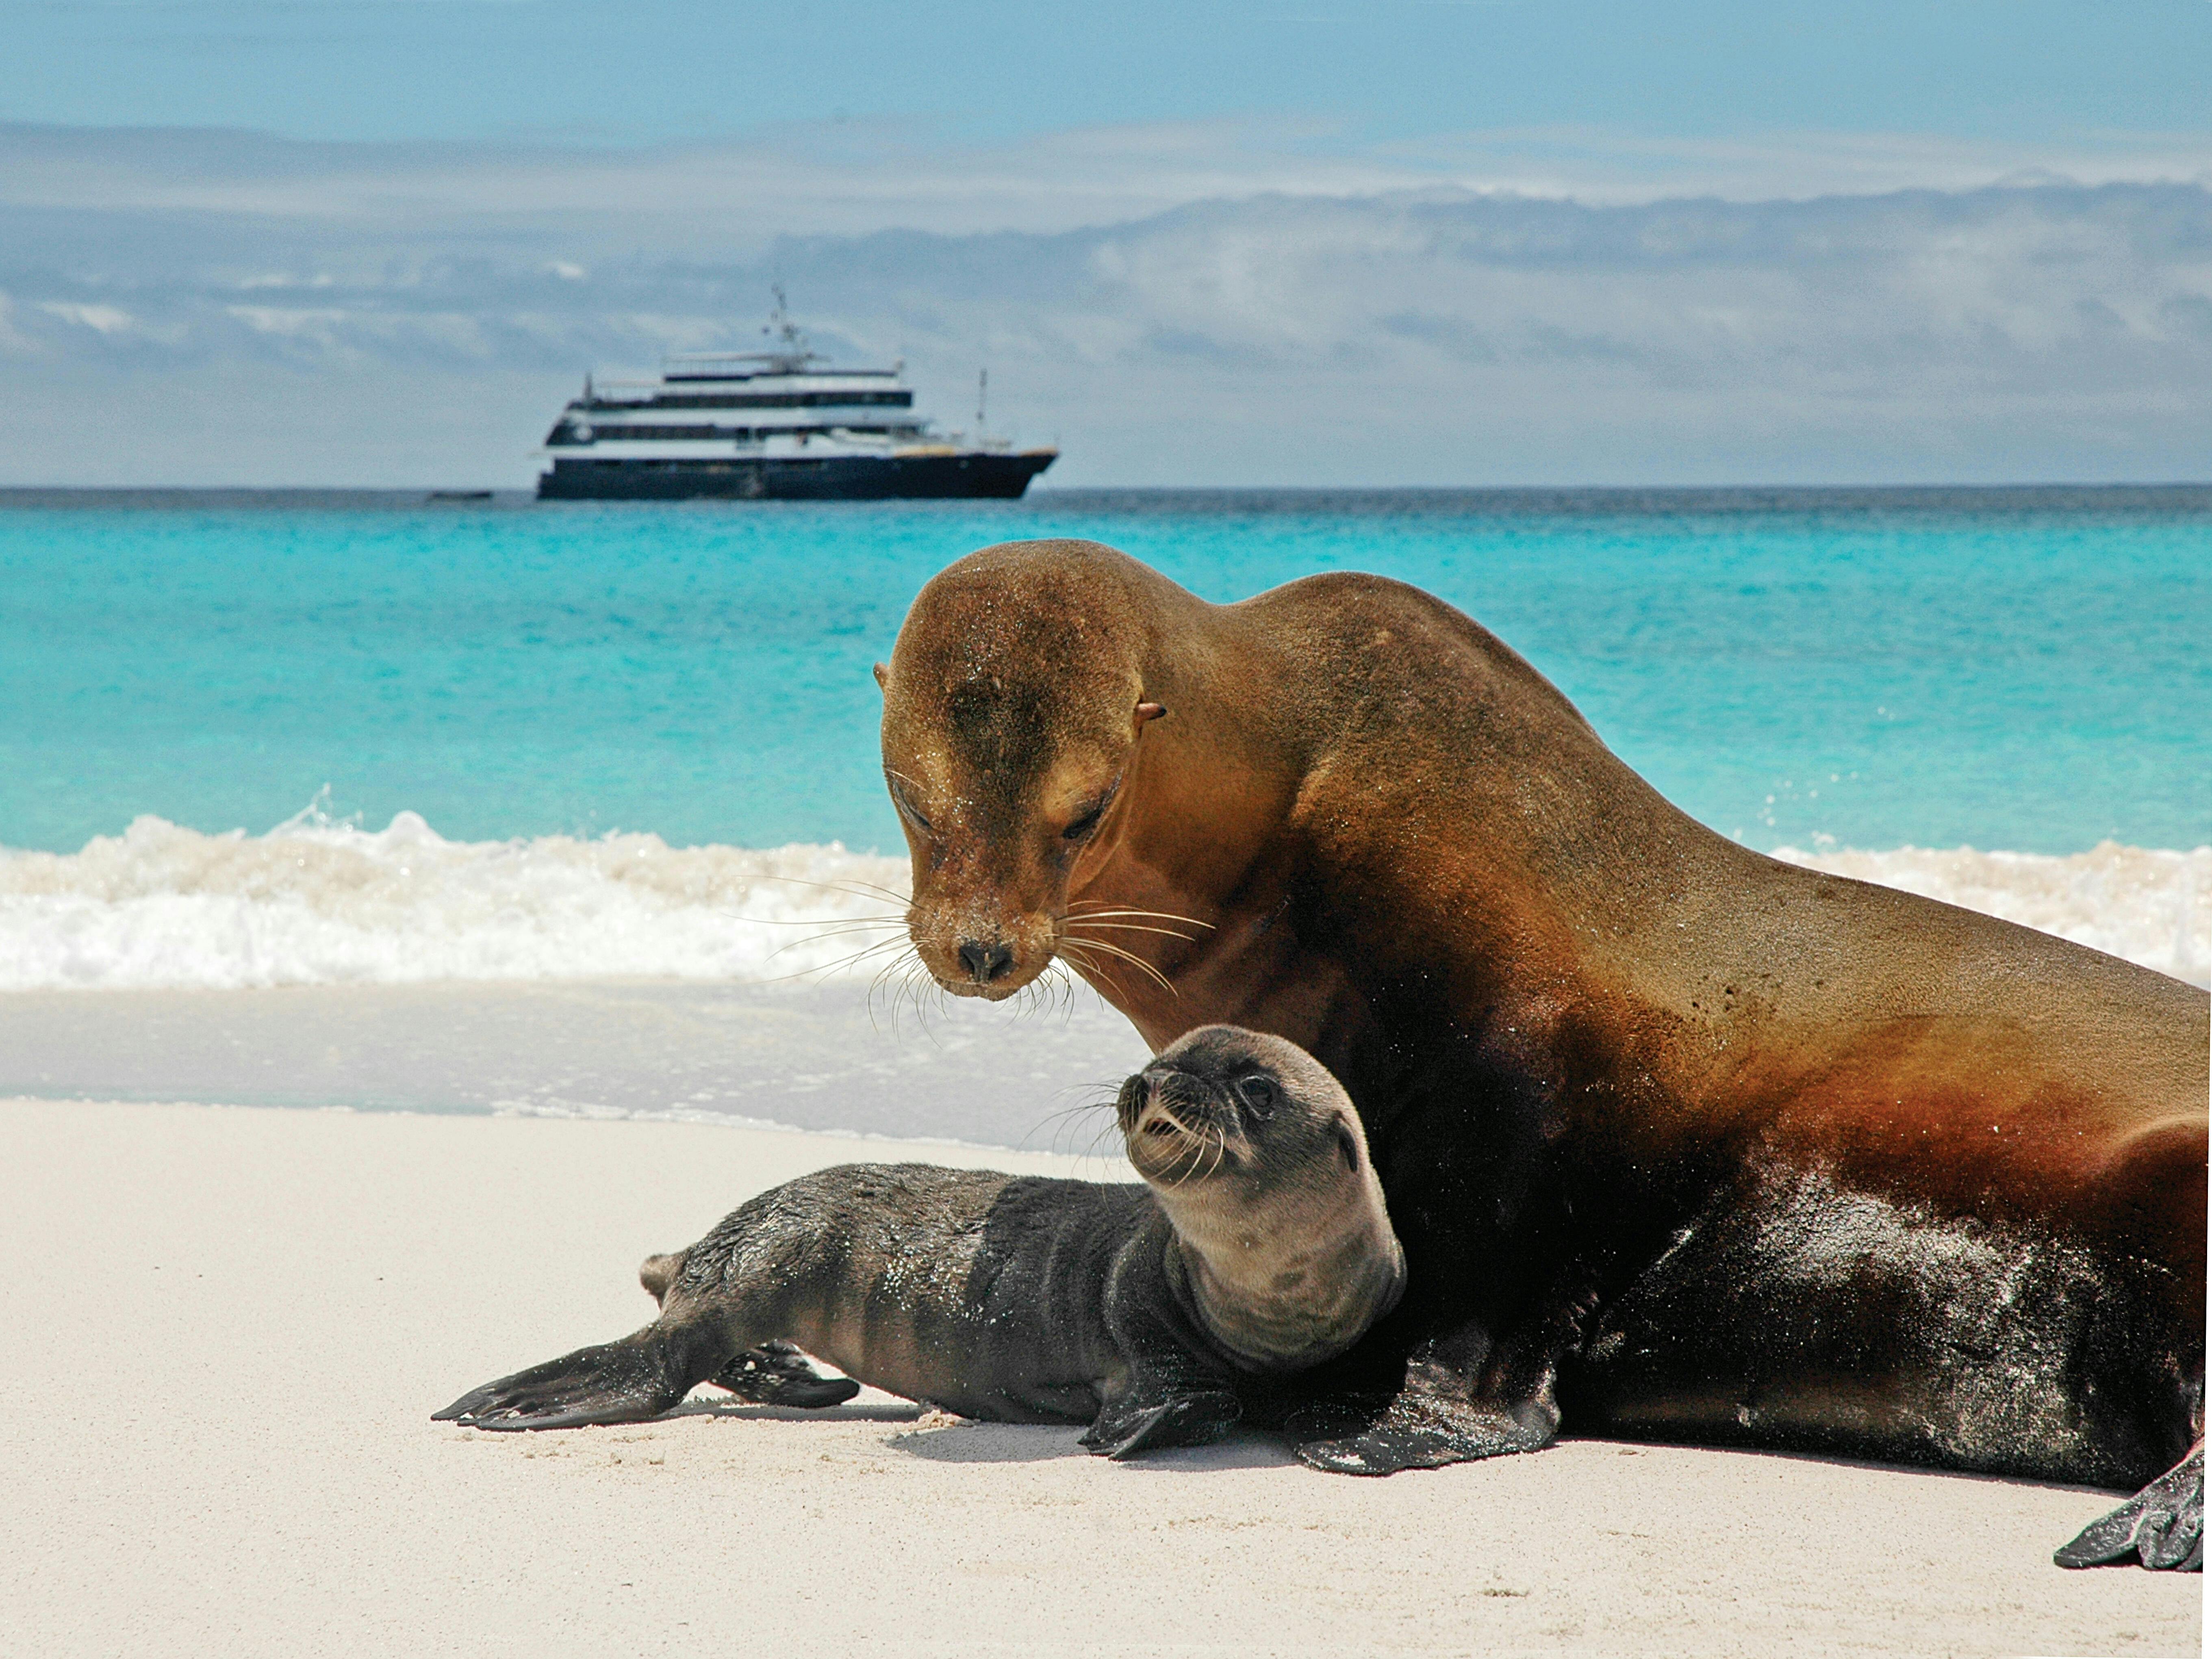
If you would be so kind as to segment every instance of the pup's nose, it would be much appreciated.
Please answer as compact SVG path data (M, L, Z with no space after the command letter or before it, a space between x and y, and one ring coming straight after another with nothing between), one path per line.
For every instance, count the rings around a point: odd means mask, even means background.
M988 983L1006 975L1012 968L1014 956L1010 946L1001 943L987 944L969 939L960 945L957 952L960 961L977 983Z

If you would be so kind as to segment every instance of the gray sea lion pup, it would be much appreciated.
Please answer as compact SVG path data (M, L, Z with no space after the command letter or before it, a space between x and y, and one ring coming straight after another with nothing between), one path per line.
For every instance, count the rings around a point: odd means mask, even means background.
M638 1333L485 1384L435 1415L490 1429L550 1428L648 1419L671 1409L701 1381L727 1379L739 1392L790 1403L831 1403L851 1386L807 1374L793 1344L866 1382L974 1418L1014 1422L1090 1422L1083 1443L1112 1456L1218 1438L1243 1416L1245 1393L1343 1353L1400 1299L1405 1266L1355 1109L1333 1075L1291 1042L1232 1027L1210 1026L1188 1034L1123 1085L1118 1121L1143 1185L1105 1184L903 1164L845 1165L800 1178L755 1197L690 1249L647 1260L641 1279L661 1303L660 1317Z

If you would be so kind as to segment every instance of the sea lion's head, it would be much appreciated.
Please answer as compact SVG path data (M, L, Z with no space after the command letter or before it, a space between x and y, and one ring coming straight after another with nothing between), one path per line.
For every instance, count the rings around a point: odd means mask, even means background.
M1404 1287L1404 1263L1356 1109L1338 1080L1305 1050L1279 1036L1218 1024L1188 1032L1123 1085L1116 1109L1131 1161L1152 1187L1176 1229L1203 1322L1225 1353L1250 1370L1298 1370L1343 1352L1395 1304Z
M884 696L882 743L885 781L908 842L914 876L908 928L920 959L939 984L954 994L1000 1000L1030 983L1051 962L1062 941L1069 882L1077 865L1114 838L1121 789L1145 727L1167 710L1147 695L1144 666L1152 639L1137 584L1160 580L1114 550L1085 542L1028 542L990 547L954 563L922 589L902 628L890 661L875 671Z

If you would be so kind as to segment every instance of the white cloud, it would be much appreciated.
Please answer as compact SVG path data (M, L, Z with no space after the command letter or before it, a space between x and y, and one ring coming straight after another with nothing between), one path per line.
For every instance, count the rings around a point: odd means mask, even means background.
M614 150L465 143L347 144L287 141L251 133L0 127L0 206L257 216L343 234L442 234L493 240L568 225L579 246L747 254L788 234L855 234L892 227L965 234L1006 228L1044 233L1126 222L1194 202L1263 194L1349 198L1427 189L1622 204L1696 196L1751 201L1928 188L1957 191L2003 181L2212 182L2212 134L2114 134L2042 145L1996 144L1914 134L1789 133L1724 140L1658 138L1587 127L1480 131L1392 144L1354 143L1332 123L1273 118L1076 128L995 145L949 143L924 124L882 121L787 126L713 144Z
M47 301L40 303L39 309L67 322L89 328L106 335L119 334L132 328L136 320L131 313L118 307L107 305Z
M105 480L261 483L526 482L529 449L584 371L649 368L660 352L750 341L776 277L827 349L883 362L902 354L948 417L988 362L997 412L1068 450L1055 482L1460 483L2212 476L2212 190L2201 184L2093 180L1990 186L1989 171L2019 157L1899 141L1796 142L1850 178L1918 180L1892 193L1613 200L1585 154L1581 196L1521 196L1443 183L1443 162L1299 159L1284 133L1246 153L1213 126L1066 134L999 153L803 148L570 156L483 149L282 145L243 135L0 132L0 276L18 360L33 364L42 419L11 434L3 462L14 481L89 480L88 465L143 469ZM1813 162L1738 146L1653 148L1649 176L1702 178L1814 177ZM2188 146L2112 141L2107 170L2178 173ZM240 401L202 454L186 441L227 398ZM808 179L847 192L802 200Z

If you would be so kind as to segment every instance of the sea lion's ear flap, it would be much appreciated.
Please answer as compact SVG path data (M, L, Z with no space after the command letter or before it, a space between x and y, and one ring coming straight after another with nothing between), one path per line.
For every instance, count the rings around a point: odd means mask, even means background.
M1146 701L1137 703L1134 712L1134 728L1139 732L1150 721L1165 716L1169 712L1164 705L1154 702Z
M873 676L880 690L887 692L890 677L887 664L878 662L873 665Z

